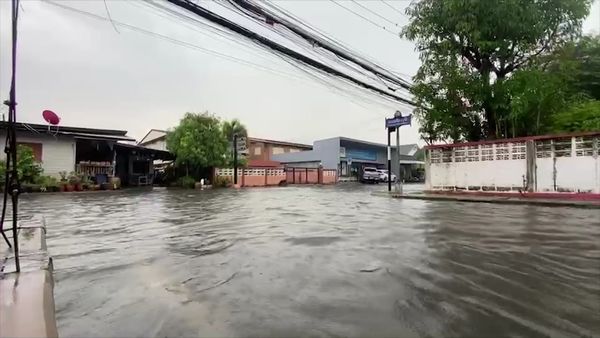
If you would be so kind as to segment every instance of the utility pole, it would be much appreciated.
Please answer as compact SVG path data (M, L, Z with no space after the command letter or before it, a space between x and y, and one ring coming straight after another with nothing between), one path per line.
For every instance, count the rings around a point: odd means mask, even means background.
M403 192L402 180L403 181L401 166L400 163L401 152L400 151L400 127L396 127L396 144L397 162L398 168L396 178L397 176L397 181L395 185L395 189L397 193L402 194ZM397 111L394 116L396 117L400 117L402 116L400 112L401 111Z
M387 141L387 157L388 173L387 177L388 185L388 192L391 192L391 135L393 128L388 128Z
M237 134L234 134L233 137L233 153L234 171L233 175L234 177L233 182L235 186L237 183L238 178L237 171Z

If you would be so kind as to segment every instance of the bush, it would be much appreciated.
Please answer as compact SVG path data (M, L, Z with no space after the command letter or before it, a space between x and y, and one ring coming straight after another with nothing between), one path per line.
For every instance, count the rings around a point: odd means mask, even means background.
M224 188L222 187L227 187L231 186L231 181L228 177L220 176L216 176L213 185L215 187L219 187Z
M193 189L195 185L195 180L193 177L189 176L183 176L177 180L177 185L184 188L191 188Z
M57 179L55 177L49 176L40 176L36 181L37 184L40 185L42 191L47 191L52 192L59 191L60 189L59 183Z
M40 163L36 161L34 155L33 151L30 147L22 145L17 145L17 170L20 182L23 183L33 183L37 181L43 171ZM6 161L0 161L0 183L4 183L5 179L6 167Z

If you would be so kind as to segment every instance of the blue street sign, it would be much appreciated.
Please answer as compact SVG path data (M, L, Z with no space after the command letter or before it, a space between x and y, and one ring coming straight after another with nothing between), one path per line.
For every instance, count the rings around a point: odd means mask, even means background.
M411 115L394 117L389 119L385 119L386 124L386 128L396 128L405 125L411 125L412 113Z

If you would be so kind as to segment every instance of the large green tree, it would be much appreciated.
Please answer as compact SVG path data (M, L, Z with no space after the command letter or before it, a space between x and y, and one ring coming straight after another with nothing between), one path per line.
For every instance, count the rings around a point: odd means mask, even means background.
M419 106L415 113L421 121L423 137L428 141L445 140L450 139L455 141L507 137L517 133L511 98L516 87L506 83L515 72L538 65L544 58L574 39L579 35L582 21L588 14L591 0L421 0L412 4L407 10L411 22L403 29L403 35L416 43L422 64L415 78L413 93Z
M228 148L228 143L223 132L221 123L219 119L206 112L201 114L195 113L186 113L176 128L168 132L166 141L168 150L172 152L176 157L177 164L183 165L187 168L192 167L196 167L204 168L225 165Z

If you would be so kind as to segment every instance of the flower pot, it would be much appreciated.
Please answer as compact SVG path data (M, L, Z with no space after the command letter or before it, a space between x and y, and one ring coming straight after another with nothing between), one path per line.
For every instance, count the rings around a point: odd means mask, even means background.
M74 190L77 191L82 191L83 189L83 185L80 183L76 183L72 186L74 186Z
M74 185L73 185L69 183L65 185L65 189L67 192L71 192L74 191L75 188Z

